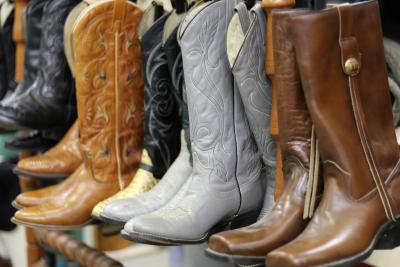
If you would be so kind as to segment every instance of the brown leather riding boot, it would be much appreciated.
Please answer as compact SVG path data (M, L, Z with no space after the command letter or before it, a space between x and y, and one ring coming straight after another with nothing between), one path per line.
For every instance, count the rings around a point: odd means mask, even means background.
M19 175L41 178L52 179L60 179L65 178L72 174L79 166L82 162L82 157L79 148L79 129L78 124L76 121L58 144L43 154L23 159L18 162L15 172Z
M275 87L277 95L278 115L278 124L280 136L280 143L283 159L285 185L281 194L272 210L259 221L252 225L244 228L224 232L211 236L207 253L212 257L233 262L237 264L251 264L264 263L266 254L271 251L289 242L302 232L307 224L311 201L306 201L309 209L305 210L307 184L314 182L318 175L315 171L315 162L319 164L318 157L315 157L315 140L312 136L312 125L306 105L296 64L293 45L287 37L289 29L289 14L300 14L308 11L302 10L287 9L273 12L273 29L275 72ZM308 199L311 200L311 196L316 194L309 194Z
M131 180L137 169L141 156L143 134L144 96L140 46L138 38L138 26L143 12L134 4L125 0L106 0L88 6L80 15L74 26L73 35L78 111L78 117L80 132L80 145L84 160L80 168L71 176L65 182L77 175L79 179L66 194L62 193L63 197L50 199L38 206L22 209L15 214L14 222L33 227L39 227L51 229L69 229L85 225L91 221L91 211L96 204L123 189Z
M399 151L395 136L384 54L378 1L369 1L357 4L340 6L306 15L296 15L291 18L291 27L298 65L307 103L319 142L319 146L324 169L325 188L322 199L313 217L302 234L288 244L270 253L266 262L268 267L352 266L362 261L370 255L373 250L383 246L387 248L398 244L389 242L393 229L399 228L400 202L400 170Z

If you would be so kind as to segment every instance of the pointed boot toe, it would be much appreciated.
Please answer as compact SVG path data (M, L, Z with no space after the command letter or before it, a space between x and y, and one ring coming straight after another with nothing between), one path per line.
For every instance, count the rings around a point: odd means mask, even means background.
M24 225L30 227L38 227L39 225L43 225L47 224L47 221L53 216L51 215L55 213L51 207L46 205L42 206L43 205L40 205L36 206L24 208L16 212L14 216L13 221L18 224Z
M40 205L42 197L44 197L44 195L35 193L33 190L32 192L28 192L24 193L18 195L14 201L19 207L29 207L33 206Z
M135 217L132 212L142 214L147 213L146 206L136 200L136 198L128 198L126 199L122 199L116 200L112 202L105 206L103 211L100 216L103 221L111 223L124 223L124 224L134 217Z
M179 243L181 241L174 237L169 234L174 227L173 223L168 220L154 214L147 214L149 215L144 215L131 220L126 223L123 230L123 237L129 240L144 243L158 245L174 245Z
M135 234L135 233L147 235L148 234L155 235L159 235L161 236L164 231L168 228L168 224L167 221L156 215L150 214L148 215L144 215L129 221L125 224L124 229L127 233L130 233Z

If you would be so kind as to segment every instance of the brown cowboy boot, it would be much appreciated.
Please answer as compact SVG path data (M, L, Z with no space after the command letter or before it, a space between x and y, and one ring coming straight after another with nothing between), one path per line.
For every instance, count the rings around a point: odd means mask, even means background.
M138 26L143 12L134 4L125 0L111 0L99 2L86 8L79 17L74 26L73 36L78 110L78 119L80 131L80 144L84 159L84 163L65 182L79 175L79 180L68 193L63 194L62 200L54 198L45 202L38 206L22 209L15 214L14 222L33 227L41 227L51 229L69 229L85 225L91 221L91 211L96 204L123 189L130 181L135 173L140 161L143 135L143 101L144 96L140 46L138 38Z
M352 266L364 260L376 249L383 245L387 248L398 245L387 243L394 229L399 229L400 201L400 170L399 151L395 136L384 54L378 1L369 1L351 5L341 5L334 8L305 15L292 16L291 21L292 36L295 47L297 60L308 107L318 137L321 156L324 167L325 190L321 202L306 229L290 243L270 253L266 262L268 267L305 266Z
M78 124L76 121L74 124L58 144L43 154L23 159L19 161L15 170L16 174L25 176L41 178L58 179L66 178L74 172L82 162L82 157L79 148L79 129Z
M256 223L250 226L235 230L223 232L210 237L208 255L215 258L229 261L239 264L251 264L264 263L266 254L271 251L289 242L303 231L313 210L311 199L315 199L315 194L306 194L308 185L312 184L319 175L315 172L319 165L315 147L315 139L313 135L311 120L306 105L295 60L294 47L287 37L289 33L289 14L301 14L309 11L298 9L285 9L272 12L275 70L275 88L277 96L278 123L280 138L279 144L281 148L283 159L285 185L281 194L272 210ZM309 186L310 190L316 189L316 186Z

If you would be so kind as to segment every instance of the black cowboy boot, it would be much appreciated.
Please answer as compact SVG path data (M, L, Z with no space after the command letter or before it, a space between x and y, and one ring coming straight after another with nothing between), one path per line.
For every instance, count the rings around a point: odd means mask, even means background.
M4 97L9 89L12 90L16 87L16 83L14 79L15 71L15 45L12 38L12 30L14 22L14 4L7 1L1 4L1 16L0 39L0 76L1 74L0 83L0 100Z
M25 47L24 74L24 78L18 85L15 89L11 88L4 97L0 103L0 106L6 106L13 102L16 98L28 89L33 82L36 76L39 65L40 45L40 40L42 28L42 22L43 9L46 3L51 0L30 0L27 5L24 13L25 25Z
M23 93L17 97L9 105L0 107L0 126L10 129L32 128L39 129L45 129L63 127L69 126L75 118L76 112L74 105L75 94L74 84L64 53L64 47L63 32L65 20L73 7L81 1L77 0L54 0L47 3L43 9L42 30L40 49L40 58L39 67L36 78L32 85Z

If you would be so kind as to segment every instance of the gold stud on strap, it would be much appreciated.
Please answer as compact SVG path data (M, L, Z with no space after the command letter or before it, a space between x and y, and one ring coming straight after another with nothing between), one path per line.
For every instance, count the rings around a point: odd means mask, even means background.
M345 73L350 76L355 76L359 73L360 69L360 65L357 59L356 59L352 57L352 58L347 59L345 62Z

